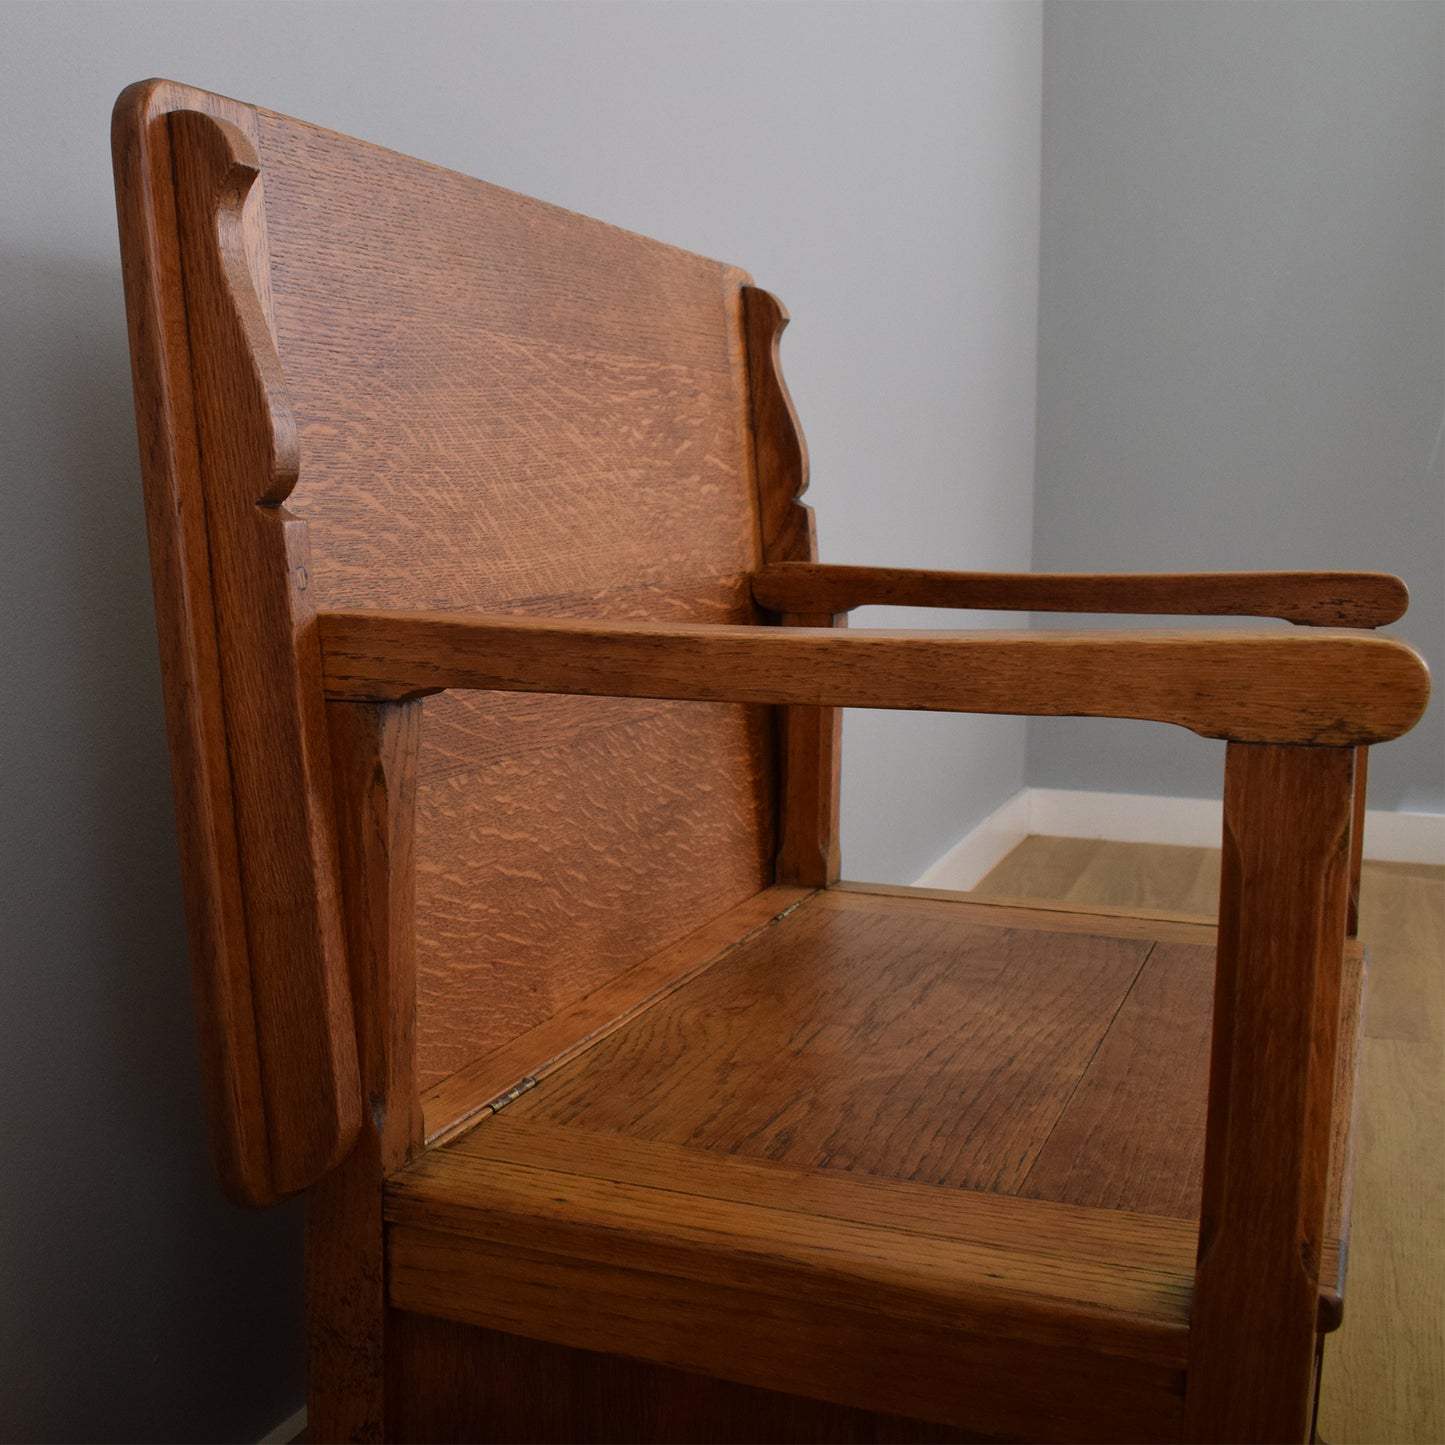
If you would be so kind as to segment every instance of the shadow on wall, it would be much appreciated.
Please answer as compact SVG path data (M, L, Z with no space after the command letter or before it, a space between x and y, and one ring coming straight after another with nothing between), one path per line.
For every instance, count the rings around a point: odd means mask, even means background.
M0 1310L0 1397L6 1401L0 1431L11 1440L255 1438L297 1407L304 1393L300 1338L300 1211L291 1206L262 1217L231 1209L212 1183L203 1131L119 265L29 252L0 252L0 428L7 440L0 574L5 597L0 659L7 682L0 708L0 754L4 761L4 1009L0 1011L0 1054L6 1064L0 1132L5 1158Z

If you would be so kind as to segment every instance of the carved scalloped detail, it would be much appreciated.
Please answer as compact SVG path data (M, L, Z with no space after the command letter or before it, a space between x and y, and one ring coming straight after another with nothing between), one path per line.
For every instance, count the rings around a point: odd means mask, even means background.
M781 371L780 338L790 319L784 305L771 293L747 285L743 293L763 562L808 561L816 559L812 510L798 500L808 488L809 471L807 447Z
M217 261L233 311L233 340L240 344L256 387L257 421L263 419L268 432L265 483L253 501L278 506L291 494L299 474L300 449L298 431L269 316L269 308L257 276L268 264L263 229L259 157L251 140L232 123L198 111L176 111L171 116L178 191L183 201L211 212Z

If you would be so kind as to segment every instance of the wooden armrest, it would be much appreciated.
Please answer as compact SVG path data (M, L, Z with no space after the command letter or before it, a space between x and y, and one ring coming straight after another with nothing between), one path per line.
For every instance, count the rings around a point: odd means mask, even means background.
M579 621L441 613L323 612L319 618L325 689L330 698L395 700L450 688L604 695L745 703L1138 718L1178 724L1206 736L1241 741L1353 746L1397 737L1419 718L1429 694L1428 672L1414 651L1397 641L1356 632L1130 631L915 632Z
M1308 572L1158 574L1050 574L974 573L785 562L762 567L753 577L753 596L760 606L782 614L843 613L866 604L1066 612L1277 617L1300 625L1372 628L1398 620L1408 608L1408 591L1401 579L1384 573Z

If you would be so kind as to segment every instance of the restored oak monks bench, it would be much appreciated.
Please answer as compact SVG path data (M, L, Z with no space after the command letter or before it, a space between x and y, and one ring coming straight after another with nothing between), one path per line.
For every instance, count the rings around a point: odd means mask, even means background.
M1319 1338L1338 1319L1361 962L1348 938L1366 749L1411 727L1429 687L1414 653L1369 631L1404 612L1404 587L1373 574L1004 576L825 566L816 562L803 446L776 362L785 312L743 272L252 106L158 80L123 93L113 133L137 403L205 1074L220 1178L233 1198L258 1205L308 1190L309 1439L1302 1441L1310 1435ZM1228 740L1219 927L1176 917L982 904L939 892L837 882L838 718L841 706L1145 718ZM871 604L1284 618L1247 630L845 631L847 612Z

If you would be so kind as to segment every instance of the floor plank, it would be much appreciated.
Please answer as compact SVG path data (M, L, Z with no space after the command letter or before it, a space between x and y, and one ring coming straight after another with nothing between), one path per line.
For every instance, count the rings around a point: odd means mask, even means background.
M1371 959L1359 1103L1354 1210L1344 1326L1329 1340L1319 1432L1332 1445L1436 1445L1445 1438L1445 1085L1445 868L1368 862L1363 873L1361 936L1369 945ZM977 894L1208 911L1218 890L1218 851L1031 836L979 884Z
M1432 1445L1445 1439L1445 1046L1445 869L1366 863L1362 887L1361 936L1369 942L1371 961L1360 1091L1352 1236L1343 1327L1329 1344L1319 1429L1331 1445L1363 1445L1367 1442Z
M976 896L1058 900L1064 901L1088 864L1105 845L1103 841L1035 835L1028 837L986 875L972 891Z

